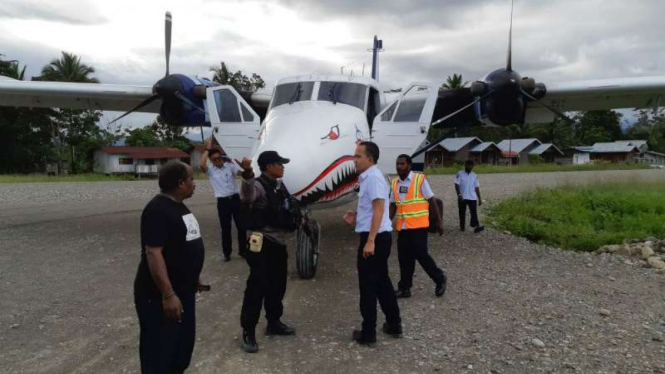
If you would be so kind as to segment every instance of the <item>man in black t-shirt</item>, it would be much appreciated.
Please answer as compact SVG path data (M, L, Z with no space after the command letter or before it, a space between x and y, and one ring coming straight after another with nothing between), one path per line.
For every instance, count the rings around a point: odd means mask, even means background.
M189 365L195 342L195 293L207 289L198 281L204 260L204 247L198 222L182 201L192 196L195 188L192 168L181 162L173 161L161 166L159 173L159 184L161 192L148 203L141 216L141 260L138 268L134 285L134 294L140 329L140 345L139 350L142 374L165 373L163 374L183 373Z

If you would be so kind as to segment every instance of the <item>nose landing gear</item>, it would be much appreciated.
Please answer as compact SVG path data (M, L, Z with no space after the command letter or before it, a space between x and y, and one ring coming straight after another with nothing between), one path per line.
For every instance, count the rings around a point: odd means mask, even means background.
M320 236L320 225L314 219L310 218L309 211L304 211L303 216L305 221L304 225L298 228L296 234L296 262L298 273L301 279L309 279L313 278L316 272L318 263Z

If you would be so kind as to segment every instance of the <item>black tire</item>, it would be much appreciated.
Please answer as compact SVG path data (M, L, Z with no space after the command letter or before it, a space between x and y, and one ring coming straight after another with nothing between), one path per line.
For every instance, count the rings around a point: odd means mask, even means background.
M298 273L301 279L310 279L315 276L318 264L319 248L318 249L319 241L320 226L314 220L309 220L313 222L308 223L308 228L300 228L297 230L296 243L296 262Z

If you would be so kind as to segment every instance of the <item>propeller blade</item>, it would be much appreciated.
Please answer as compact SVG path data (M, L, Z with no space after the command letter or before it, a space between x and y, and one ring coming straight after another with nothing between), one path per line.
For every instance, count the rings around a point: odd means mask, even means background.
M185 103L189 105L193 108L203 113L205 113L205 109L201 108L194 103L190 100L184 95L181 92L177 91L176 91L174 95L180 100Z
M521 93L528 98L533 101L549 110L561 118L570 123L572 124L576 123L572 119L564 114L560 111L553 107L543 102L536 98L535 97L524 90L520 88Z
M437 120L431 124L431 126L435 126L453 117L458 114L477 103L486 98L495 92L495 90L491 90L484 95L475 100L454 112L447 115Z
M512 71L512 30L513 16L514 0L512 0L511 3L511 11L510 22L509 37L509 41L507 57L506 70L508 71Z
M150 104L159 98L159 95L155 94L151 96L144 100L133 108L128 111L115 119L109 123L109 125L132 113Z
M165 46L166 68L166 72L165 76L169 75L170 58L171 46L172 22L172 17L171 13L167 11L165 15Z

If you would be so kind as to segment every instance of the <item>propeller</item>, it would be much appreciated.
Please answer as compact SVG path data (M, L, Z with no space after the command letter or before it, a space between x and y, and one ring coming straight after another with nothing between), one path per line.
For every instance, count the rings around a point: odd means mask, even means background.
M508 71L512 71L512 32L513 18L514 0L511 0L511 10L510 21L509 36L509 40L507 56L506 69Z
M171 13L167 11L165 14L165 50L166 66L166 70L165 77L169 76L170 55L171 49L171 45L172 23L172 17Z
M459 109L433 122L432 122L431 126L436 126L440 124L462 112L468 108L485 99L491 95L495 92L497 91L494 90L490 90L490 91L479 97L475 100Z
M576 122L570 118L560 111L553 107L541 101L537 98L521 88L520 90L523 95L533 101L547 109L559 117L572 124Z

